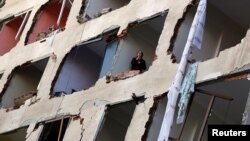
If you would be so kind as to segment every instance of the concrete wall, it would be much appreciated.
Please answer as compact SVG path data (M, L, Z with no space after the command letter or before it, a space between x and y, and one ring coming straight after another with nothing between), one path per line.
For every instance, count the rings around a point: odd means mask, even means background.
M202 46L202 50L194 49L193 53L193 57L194 59L203 61L217 56L221 50L234 46L238 43L240 43L241 39L245 36L246 32L242 27L235 22L230 19L221 12L221 11L210 4L208 4L207 11L205 27ZM185 20L182 24L180 29L178 33L177 39L175 44L174 53L176 56L178 61L179 61L182 54L183 49L186 43L188 34L195 14L196 10L194 7L187 15Z
M92 18L94 18L95 14L97 14L97 13L102 11L102 9L108 8L112 8L112 10L114 10L123 6L129 3L131 1L129 0L122 0L116 1L118 0L101 0L103 1L97 0L89 0L87 9L86 10L86 14Z

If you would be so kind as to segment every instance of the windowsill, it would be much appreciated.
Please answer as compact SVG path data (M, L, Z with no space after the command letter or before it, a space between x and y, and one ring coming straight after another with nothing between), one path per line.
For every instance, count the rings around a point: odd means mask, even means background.
M137 75L141 74L139 70L133 70L129 71L121 72L114 76L106 76L106 83L110 83L112 81L124 80L125 79L136 76Z

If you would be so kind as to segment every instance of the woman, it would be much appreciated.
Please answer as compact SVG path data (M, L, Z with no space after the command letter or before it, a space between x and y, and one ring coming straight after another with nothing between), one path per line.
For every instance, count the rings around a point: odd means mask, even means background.
M131 70L140 70L140 74L141 73L146 70L146 64L144 59L143 58L143 53L141 50L137 52L137 56L132 59L131 62Z

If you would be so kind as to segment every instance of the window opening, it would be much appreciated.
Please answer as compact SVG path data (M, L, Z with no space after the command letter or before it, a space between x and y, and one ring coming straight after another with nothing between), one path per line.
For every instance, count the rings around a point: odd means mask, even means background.
M165 21L167 13L167 11L163 11L165 12L162 12L147 18L146 19L137 21L130 24L129 24L128 28L123 31L119 36L120 39L118 47L111 67L109 71L109 75L111 75L107 77L107 82L123 79L137 75L148 70L155 58L155 51L158 44L158 41L162 31ZM136 57L139 51L142 51L143 55L142 59L146 63L140 67L141 66L139 61L138 60L139 63L134 63L140 68L134 68L132 67L133 61Z
M101 0L103 1L97 0L83 0L81 9L77 18L79 23L83 23L91 19L97 18L103 15L115 10L116 9L120 8L126 5L131 1L129 0L118 0L120 1L114 0Z
M209 0L207 6L206 19L204 28L204 33L201 50L194 48L192 52L192 59L199 61L203 61L219 56L220 52L232 47L241 42L250 26L250 20L246 20L245 12L249 11L249 9L246 5L250 3L246 2L230 0L223 0L219 1L215 0ZM181 58L184 47L186 43L190 27L194 18L195 13L197 9L197 6L191 8L187 14L186 13L185 19L182 23L178 31L177 37L174 44L173 53L175 59L179 63ZM228 5L224 5L225 2Z
M41 133L39 141L62 141L68 126L70 122L70 118L62 118L62 119L51 122L49 122L45 123L44 127L43 128L42 133Z
M29 17L30 10L24 14L20 15L16 17L13 15L8 17L2 21L1 22L0 40L1 46L0 51L0 55L3 55L10 51L13 47L14 48L20 39L20 37L25 26Z
M101 126L99 130L96 138L95 141L123 141L125 138L127 130L133 116L133 115L136 105L134 101L129 101L131 102L126 102L119 104L107 106L107 108L105 112L105 116Z
M72 92L76 92L81 90L85 90L93 86L99 78L104 76L107 72L112 62L113 56L118 44L117 34L118 28L113 30L105 33L96 38L90 40L79 44L70 51L65 57L62 63L60 68L57 73L57 76L54 81L55 82L52 87L51 92L52 96L59 96L67 94L71 94Z
M3 141L26 141L27 127L23 127L25 128L21 128L7 133L0 134L0 140Z
M34 96L36 96L37 91L37 87L39 84L41 78L46 67L48 61L48 57L39 61L32 63L27 63L21 66L15 68L9 76L7 81L2 92L0 93L1 99L1 103L3 108L18 108L25 103L25 101Z
M34 42L51 36L55 33L57 33L63 31L66 24L69 13L72 5L69 0L52 0L42 6L35 15L31 28L28 32L25 42L26 45Z

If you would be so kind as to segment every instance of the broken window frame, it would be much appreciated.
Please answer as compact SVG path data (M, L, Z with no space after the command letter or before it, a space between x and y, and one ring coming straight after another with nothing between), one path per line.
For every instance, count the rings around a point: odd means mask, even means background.
M199 89L196 88L194 93L192 94L188 103L187 110L183 124L181 125L180 132L178 135L176 140L181 140L182 134L184 130L184 128L186 124L187 119L191 108L191 105L194 99L195 94L196 96L195 92L199 92L201 94L209 96L210 98L206 111L205 115L203 119L202 124L200 128L200 130L198 134L198 141L201 141L207 124L208 120L210 116L211 111L212 113L212 108L216 99L216 98L221 99L228 101L233 101L234 99L235 98L218 93L208 91Z
M123 104L129 103L131 102L135 102L135 107L134 107L132 116L126 131L125 136L126 136L129 125L130 125L133 118L133 116L135 112L137 105L146 100L145 95L140 96L136 97L138 101L137 102L134 98L132 99L126 100L126 101L111 103L106 105L104 109L104 111L101 116L100 122L98 123L97 130L95 133L93 140L94 141L96 141L98 137L99 133L101 133L101 132L104 127L107 117L107 116L109 113L108 109L109 110L112 109L112 106L116 106L115 107L120 105Z
M25 27L29 18L30 14L32 10L32 8L30 8L28 9L23 12L17 13L19 14L11 15L9 16L4 19L3 20L0 24L0 31L1 33L4 27L7 23L12 21L13 20L14 20L20 16L24 15L24 17L20 26L16 34L15 39L16 41L19 40L23 32L23 30Z
M210 98L206 111L204 118L203 116L202 124L198 133L198 141L201 141L204 132L213 106L216 99L220 99L228 101L232 101L235 99L233 98L224 94L203 90L196 88L194 93L191 94L188 102L184 120L182 124L181 125L176 138L172 137L169 137L169 140L173 140L180 141L189 115L194 98L195 95L197 95L196 92L199 92L200 94L209 96ZM154 103L152 107L150 108L149 115L150 115L147 122L145 126L146 128L143 135L141 139L143 140L147 140L150 129L156 112L159 104L162 99L167 98L166 95L168 94L163 94L160 96L158 96L154 98ZM203 87L203 84L202 85Z
M15 17L17 17L23 15L25 13L24 19L23 20L15 37L15 41L16 40L19 38L20 38L21 35L24 28L25 28L25 24L26 25L30 15L32 11L33 10L27 10L26 12L15 15Z
M23 33L23 29L24 29L29 18L29 14L27 15L26 11L29 12L32 10L25 10L25 12L22 12L18 14L14 15L10 15L6 17L1 21L0 26L0 33L3 34L5 33L2 33L7 23L8 24L10 22L12 22L12 20L16 20L18 18L22 18L19 16L21 16L25 13L26 13L25 18L22 19L22 22L13 40L13 38L10 39L14 41L12 42L15 42L15 44L13 44L14 46L11 45L11 46L8 45L4 47L7 47L7 50L3 51L3 54L1 56L7 53L8 52L17 45ZM18 29L18 26L17 27Z
M39 123L39 126L43 126L41 133L40 133L38 141L44 141L42 140L45 133L46 133L45 128L46 130L46 124L53 124L53 122L56 122L61 120L60 124L59 131L57 139L57 141L62 141L64 137L66 132L67 132L67 130L71 122L71 120L75 117L73 116L62 116L64 117L54 119ZM62 137L62 128L64 127L62 127L66 119L67 121L68 119L68 122L66 126L65 131L63 135Z
M59 26L61 21L62 16L65 8L66 2L67 0L62 0L61 8L60 11L57 21L57 26ZM67 1L69 1L72 6L72 4L70 0Z
M201 129L198 136L198 141L201 141L206 127L209 116L211 112L212 108L214 104L215 99L218 98L229 101L231 101L234 99L231 97L227 96L220 94L219 94L212 92L199 89L196 89L196 92L200 92L199 93L207 95L211 97L209 101L209 104L206 111L205 118L204 116L202 124ZM184 122L183 127L184 129L185 124ZM185 122L187 118L186 116L185 120ZM181 133L179 136L181 137Z
M72 7L72 5L74 1L72 2L71 0L62 0L62 2L59 14L57 19L57 23L56 23L58 27L60 25L62 16L63 15L66 4L66 1L68 1L71 5L70 10ZM54 31L55 33L58 29ZM60 0L57 1L60 3Z

